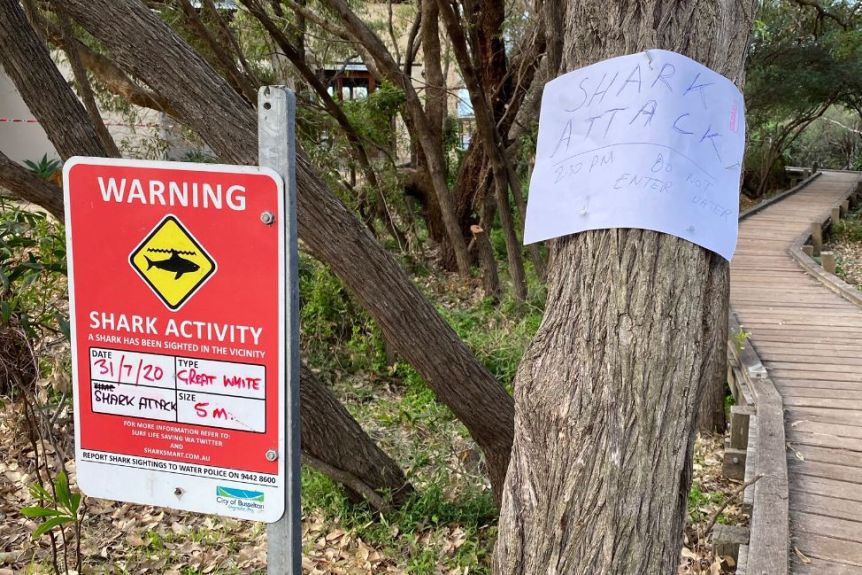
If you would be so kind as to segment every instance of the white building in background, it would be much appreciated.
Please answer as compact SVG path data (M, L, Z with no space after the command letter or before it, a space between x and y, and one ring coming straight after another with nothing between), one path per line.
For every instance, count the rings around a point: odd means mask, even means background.
M181 131L166 115L154 110L135 107L129 115L115 112L102 112L103 120L124 157L143 159L183 159L190 150L189 145L182 141ZM0 151L11 159L20 163L29 160L36 162L46 155L50 159L60 159L58 154L42 127L31 113L11 80L0 66ZM60 64L60 70L69 81L72 76L69 67Z
M36 122L11 80L0 67L0 151L11 159L20 163L26 160L38 161L45 155L50 159L58 159L58 155L41 126Z

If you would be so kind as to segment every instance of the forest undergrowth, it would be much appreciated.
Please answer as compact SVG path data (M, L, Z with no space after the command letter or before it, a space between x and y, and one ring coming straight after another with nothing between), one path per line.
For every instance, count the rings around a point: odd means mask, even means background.
M5 203L0 210L0 265L3 272L3 304L0 333L6 349L16 349L17 356L4 355L5 386L0 392L0 573L24 573L76 572L79 552L83 573L224 574L265 572L265 528L262 524L89 498L81 504L80 547L71 522L33 540L32 536L47 517L22 515L22 508L52 507L35 485L52 490L62 465L69 478L70 491L76 494L68 343L62 229L48 218ZM303 359L334 392L375 441L400 465L417 491L402 508L382 514L350 501L337 484L309 467L302 471L304 572L314 574L370 574L375 573L446 574L490 573L490 555L496 535L496 511L481 455L465 429L408 364L388 350L378 329L326 267L303 255L300 270ZM523 350L541 322L544 293L535 276L531 276L529 302L519 309L510 301L495 302L483 297L479 278L471 282L434 270L430 263L414 275L415 282L490 371L510 390ZM680 573L732 573L731 561L714 558L706 527L712 523L746 523L737 492L739 484L721 477L722 436L698 438ZM7 375L31 360L38 370L23 370L17 381ZM494 238L496 247L503 251L502 238Z

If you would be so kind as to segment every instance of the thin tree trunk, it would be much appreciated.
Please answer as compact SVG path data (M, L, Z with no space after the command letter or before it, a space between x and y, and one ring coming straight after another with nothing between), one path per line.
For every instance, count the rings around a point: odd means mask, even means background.
M470 276L470 263L465 240L455 216L452 200L446 181L445 163L442 149L434 144L430 123L424 112L418 95L412 84L412 79L404 75L383 44L373 31L355 14L345 0L324 0L326 4L341 18L344 25L351 35L356 39L379 72L404 91L406 101L405 105L411 118L414 133L427 163L429 176L439 205L442 219L449 240L454 250L460 274L465 277Z
M718 325L726 321L726 262L716 254L676 237L645 230L614 229L585 232L556 240L548 281L548 299L543 323L525 355L515 380L516 400L515 441L506 481L494 562L495 574L663 574L676 572L682 540L697 410L704 387L713 375ZM680 51L740 83L756 0L626 0L612 5L602 0L573 0L568 3L562 59L563 70L571 70L611 57L655 47Z
M469 93L475 116L478 133L491 166L498 211L506 245L509 270L516 302L523 303L526 298L526 283L521 252L521 245L516 233L509 200L509 181L502 149L498 145L499 137L492 112L468 51L466 38L458 18L448 0L436 0L461 71Z
M506 391L480 363L413 284L394 259L373 238L342 203L328 191L303 154L297 157L298 215L300 237L312 253L330 266L380 325L386 337L400 355L409 361L467 428L485 454L492 485L499 496L508 463L512 437L513 401ZM256 114L212 68L143 4L133 0L67 0L67 8L74 18L109 49L121 67L150 86L175 108L179 118L200 135L224 161L241 164L257 164Z
M504 155L507 173L519 219L518 223L521 228L525 222L526 208L526 202L520 180L516 172L512 162L504 150L501 147L501 151ZM540 280L546 280L546 267L538 243L533 243L527 246L528 255Z
M435 146L442 150L444 125L447 115L447 103L446 80L443 72L439 30L438 7L434 0L430 0L421 4L421 18L420 35L424 65L425 93L425 111L430 129L429 136Z
M481 215L478 230L473 234L476 240L479 259L483 272L483 285L485 297L489 297L496 301L500 299L500 285L497 264L490 238L490 231L493 225L495 210L494 200L488 193L489 184L485 181L482 186L484 190L479 194L481 206Z
M478 190L483 184L487 169L485 157L478 141L472 141L462 158L456 174L452 190L455 206L455 211L458 222L465 234L470 233L471 225L478 223L475 215ZM443 246L447 249L441 250L441 260L445 269L454 269L455 264L454 253L449 246Z
M710 349L712 355L708 362L705 389L699 408L698 419L698 430L702 433L724 433L726 426L725 404L727 373L727 346L729 331L727 318L719 316L715 320L715 328L712 332L713 340ZM719 311L729 309L729 265L725 263L724 270L715 271L724 275L723 280L726 285L719 292L713 306L714 310Z

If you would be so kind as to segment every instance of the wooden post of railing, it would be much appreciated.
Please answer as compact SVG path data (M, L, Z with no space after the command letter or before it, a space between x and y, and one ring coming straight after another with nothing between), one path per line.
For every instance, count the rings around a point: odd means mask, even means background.
M843 201L840 206L841 210L841 217L846 217L849 211L850 206L850 202L849 199L844 201Z
M836 268L836 263L835 258L833 252L829 251L825 251L821 253L821 263L822 267L826 272L831 274L835 274Z
M813 222L811 225L811 241L813 248L813 255L819 255L822 248L823 237L822 230L820 222Z
M840 207L836 206L831 209L831 225L835 225L838 224L841 218L841 212Z

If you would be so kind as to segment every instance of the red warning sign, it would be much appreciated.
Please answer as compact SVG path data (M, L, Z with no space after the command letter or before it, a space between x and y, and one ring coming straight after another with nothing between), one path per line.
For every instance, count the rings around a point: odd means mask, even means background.
M78 482L87 495L265 521L275 521L283 514L284 439L284 197L281 178L273 171L260 168L73 157L64 168L69 269Z

